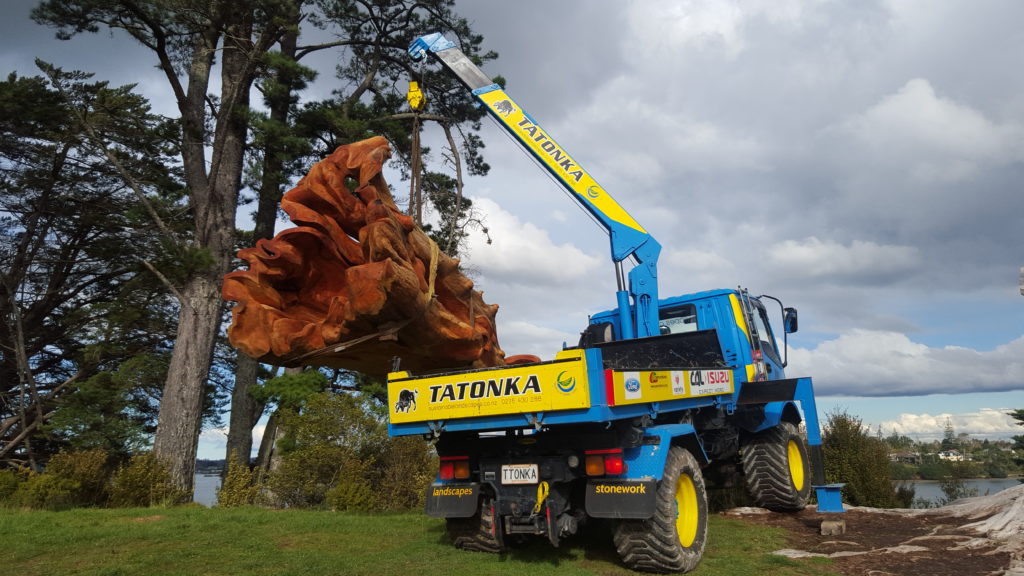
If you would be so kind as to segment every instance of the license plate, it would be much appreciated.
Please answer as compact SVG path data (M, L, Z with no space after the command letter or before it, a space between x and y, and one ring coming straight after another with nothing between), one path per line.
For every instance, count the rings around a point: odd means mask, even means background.
M501 470L502 474L502 484L537 484L539 477L537 464L507 464L502 466Z

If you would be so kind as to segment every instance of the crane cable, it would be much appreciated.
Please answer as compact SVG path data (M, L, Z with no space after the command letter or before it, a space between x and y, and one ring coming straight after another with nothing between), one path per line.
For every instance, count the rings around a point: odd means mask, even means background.
M426 103L426 98L416 79L410 79L406 99L413 113L413 122L411 140L410 167L411 174L410 181L410 205L415 209L410 211L417 225L422 226L423 211L421 165L421 146L420 141L421 121L420 117ZM418 77L423 79L424 62L421 62Z

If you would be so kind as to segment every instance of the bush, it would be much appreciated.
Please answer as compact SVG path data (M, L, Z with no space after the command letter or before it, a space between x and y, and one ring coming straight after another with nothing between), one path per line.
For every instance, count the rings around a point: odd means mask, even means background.
M52 474L43 474L31 473L27 480L20 484L9 500L13 506L37 509L56 510L72 509L76 504L76 496L82 486L72 479Z
M281 424L286 436L277 445L282 450L279 465L268 477L267 486L278 504L291 507L327 507L338 510L403 510L422 506L427 485L433 477L437 465L428 445L418 438L389 438L378 406L372 398L364 395L322 393L311 396L302 411L282 411Z
M0 471L0 504L5 503L17 490L21 483L21 480L18 475L14 470L4 469Z
M107 453L100 449L73 452L61 452L51 457L44 473L25 472L23 482L19 482L18 474L8 470L4 476L3 485L0 489L0 498L14 506L38 509L60 510L70 508L102 505L106 502L109 471Z
M111 473L108 454L102 448L75 452L61 452L53 456L47 465L46 475L54 475L71 480L79 486L74 495L74 506L95 506L105 504L108 497L108 483Z
M388 510L402 510L419 509L424 506L427 487L434 479L437 468L436 458L428 444L418 437L399 437L389 439L386 444L376 485L378 490L380 508Z
M253 505L258 504L261 500L262 485L256 481L254 472L246 465L240 462L232 455L228 460L228 469L221 488L217 494L217 505L224 507L233 507Z
M823 437L823 452L825 463L826 480L831 483L846 483L842 490L845 501L852 505L891 508L900 505L892 480L888 456L888 448L884 442L869 435L861 420L844 412L839 411L828 414Z
M167 468L156 457L152 452L142 452L131 458L128 463L117 470L112 479L110 491L110 504L116 507L135 507L166 506L188 502L190 494L175 485Z
M326 493L325 502L330 509L337 511L370 511L378 508L377 499L371 487L366 482L358 480L343 480Z

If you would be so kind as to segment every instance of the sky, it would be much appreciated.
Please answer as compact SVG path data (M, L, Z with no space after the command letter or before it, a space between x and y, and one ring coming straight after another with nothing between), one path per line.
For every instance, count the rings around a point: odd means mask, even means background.
M747 287L753 294L770 294L800 311L800 331L790 337L788 376L813 376L820 415L843 409L873 427L922 439L941 437L947 418L959 434L1002 439L1022 432L1003 411L1024 406L1024 299L1017 284L1024 261L1024 77L1019 68L1024 51L1024 4L1013 1L699 1L521 0L515 4L464 0L456 8L501 56L483 70L507 79L507 92L664 246L658 271L662 297L715 288ZM479 234L472 235L463 260L489 303L499 303L498 333L504 351L551 358L564 342L574 345L590 314L614 307L615 277L605 233L494 124L484 124L488 177L467 179L465 190L488 226L491 245ZM0 71L34 74L34 57L118 83L137 82L158 109L173 110L159 74L142 50L106 33L62 43L23 16L31 3L19 1L0 25ZM200 456L220 457L223 433L205 433ZM309 97L327 94L335 81L326 61Z

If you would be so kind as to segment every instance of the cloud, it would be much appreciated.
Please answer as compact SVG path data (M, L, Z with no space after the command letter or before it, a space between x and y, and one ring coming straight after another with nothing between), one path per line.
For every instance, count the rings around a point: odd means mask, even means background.
M579 337L579 333L570 333L537 325L527 321L513 320L500 324L499 336L501 345L507 355L532 354L537 356L544 360L552 360L557 352L562 349L562 344L567 343L571 346L577 344ZM581 331L584 326L580 326Z
M842 129L850 134L867 150L871 150L875 161L901 167L915 180L926 182L956 182L972 177L983 167L1024 161L1024 128L1016 123L997 124L972 107L938 95L930 82L922 77L910 80L899 90L844 124Z
M859 396L910 396L946 393L955 394L1020 390L1024 381L1024 336L989 351L981 351L959 346L935 348L914 342L901 333L857 329L820 343L815 349L791 348L790 353L790 372L810 375L814 378L816 391L822 395Z
M599 259L568 243L554 244L547 231L539 228L531 222L525 222L503 209L496 201L486 198L474 199L474 206L486 215L486 225L492 240L489 245L482 234L471 234L466 258L488 283L500 283L508 285L528 285L533 288L551 287L558 288L585 276L599 266Z
M1008 438L1021 433L1021 429L1017 422L1007 414L1007 409L984 408L977 412L969 413L918 414L902 413L896 420L884 421L880 423L883 434L887 435L893 433L923 440L935 440L943 438L947 421L952 424L956 434L965 433L976 438Z
M912 246L881 245L871 241L856 240L847 245L832 241L824 241L812 236L799 241L787 240L774 244L767 249L767 257L778 273L793 278L851 282L857 284L874 284L893 281L900 277L914 272L921 264L919 250Z

